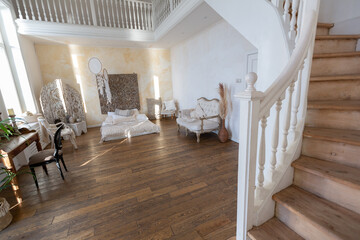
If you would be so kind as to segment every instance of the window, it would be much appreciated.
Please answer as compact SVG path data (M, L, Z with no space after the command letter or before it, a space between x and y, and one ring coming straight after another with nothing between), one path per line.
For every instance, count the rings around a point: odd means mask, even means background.
M19 115L23 112L26 111L36 112L35 102L29 82L26 71L20 48L15 27L10 9L2 3L0 1L0 71L1 75L0 82L0 88L5 105L7 109L13 108L16 114Z

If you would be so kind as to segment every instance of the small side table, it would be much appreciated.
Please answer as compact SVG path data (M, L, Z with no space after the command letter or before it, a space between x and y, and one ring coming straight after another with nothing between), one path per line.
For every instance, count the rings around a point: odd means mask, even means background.
M83 133L87 133L87 126L85 121L80 121L82 122L72 123L68 123L67 125L72 129L73 129L74 132L76 136L80 136Z

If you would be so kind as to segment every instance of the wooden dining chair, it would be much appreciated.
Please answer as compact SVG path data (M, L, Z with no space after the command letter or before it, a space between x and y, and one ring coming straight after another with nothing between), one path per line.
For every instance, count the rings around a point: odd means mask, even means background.
M29 158L29 166L34 178L35 183L37 188L39 188L38 182L36 176L35 169L33 168L37 167L42 166L43 169L48 176L48 173L46 165L55 162L58 169L63 180L64 180L64 176L60 165L60 161L61 161L64 168L67 172L67 168L64 161L63 156L62 150L61 133L63 126L64 128L63 123L56 131L54 137L54 141L55 149L47 149L39 152L33 155Z

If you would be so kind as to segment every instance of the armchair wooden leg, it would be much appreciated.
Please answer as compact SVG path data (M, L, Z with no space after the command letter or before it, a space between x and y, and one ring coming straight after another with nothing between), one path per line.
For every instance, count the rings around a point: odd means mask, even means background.
M77 149L78 149L77 143L76 142L75 138L76 137L70 136L70 141L76 150Z
M185 133L187 137L188 135L188 130L189 129L185 128Z
M196 133L197 139L197 143L201 142L200 141L200 133Z
M177 132L180 132L180 126L181 125L177 124Z

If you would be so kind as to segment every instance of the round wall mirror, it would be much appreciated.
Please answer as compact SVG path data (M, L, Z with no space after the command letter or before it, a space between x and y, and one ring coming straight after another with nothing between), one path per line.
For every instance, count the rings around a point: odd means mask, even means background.
M90 71L94 74L98 74L100 73L102 69L102 65L99 59L95 57L91 57L93 58L90 58L88 64Z

